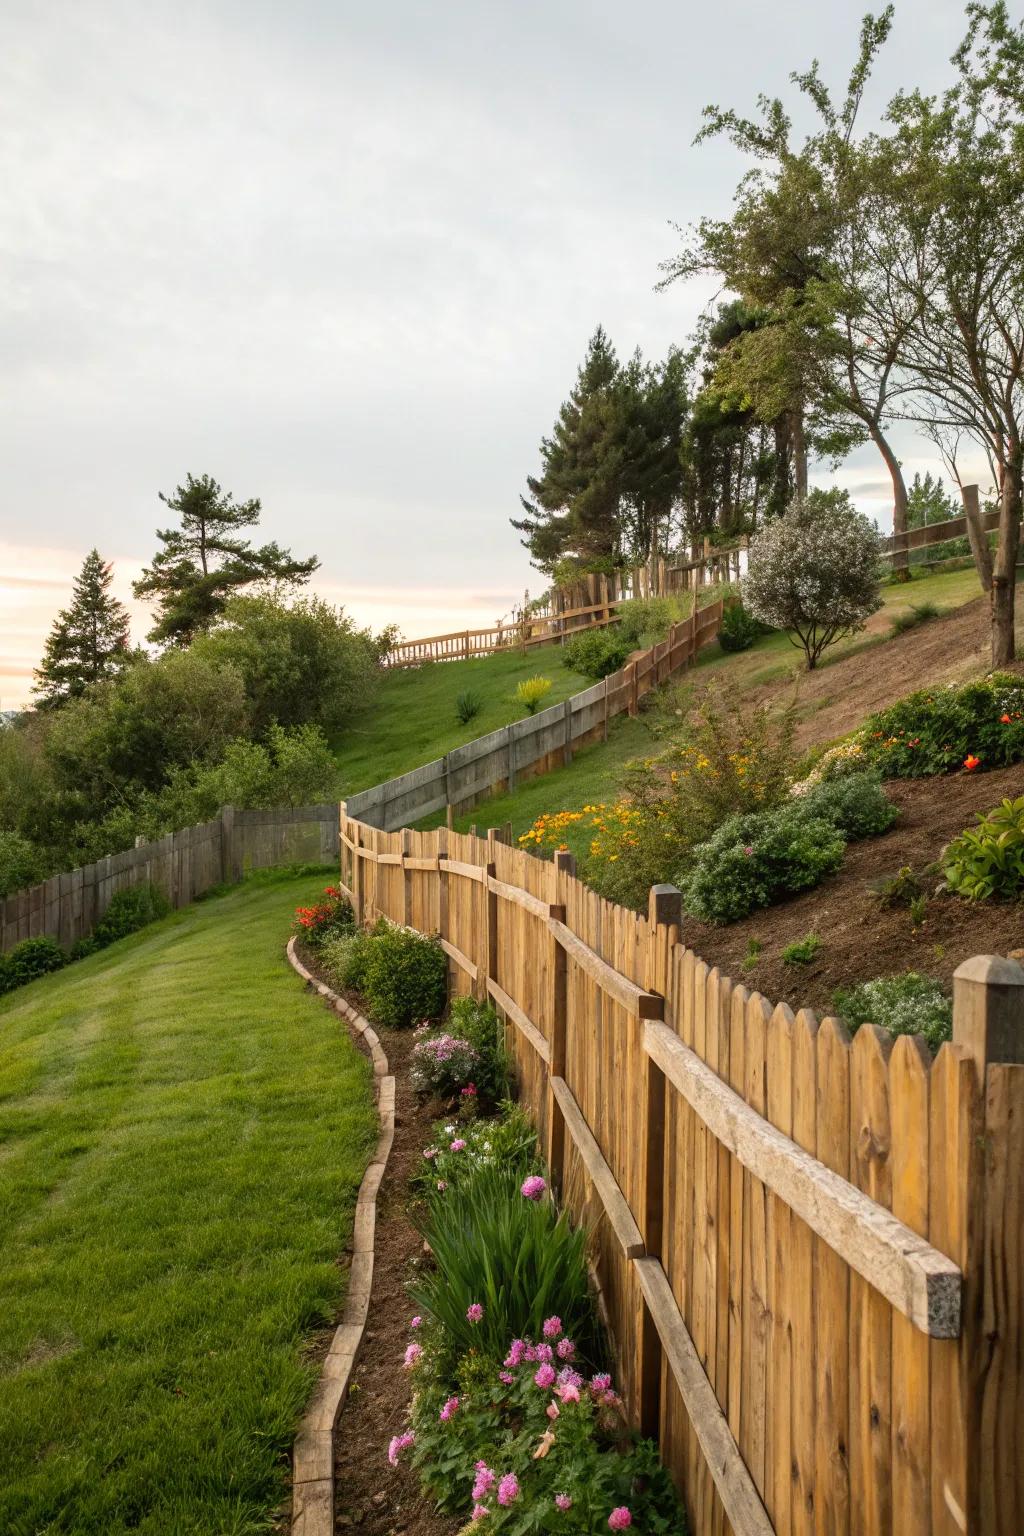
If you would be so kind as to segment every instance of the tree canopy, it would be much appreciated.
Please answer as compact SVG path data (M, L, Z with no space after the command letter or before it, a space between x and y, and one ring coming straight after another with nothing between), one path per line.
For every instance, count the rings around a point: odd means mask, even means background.
M36 672L35 692L43 708L55 708L81 696L89 686L118 674L130 660L129 616L124 605L110 593L114 568L94 548L86 557L74 583L71 606L60 611L48 637L42 661Z

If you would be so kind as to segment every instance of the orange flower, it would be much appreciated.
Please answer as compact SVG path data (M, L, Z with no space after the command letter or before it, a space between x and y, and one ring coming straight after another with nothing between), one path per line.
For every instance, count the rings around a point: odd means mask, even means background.
M1001 723L1010 723L1011 719L1010 715L1008 713L1004 713L1000 718Z
M967 772L972 772L980 766L981 760L979 757L969 754L965 759L963 764L964 768Z

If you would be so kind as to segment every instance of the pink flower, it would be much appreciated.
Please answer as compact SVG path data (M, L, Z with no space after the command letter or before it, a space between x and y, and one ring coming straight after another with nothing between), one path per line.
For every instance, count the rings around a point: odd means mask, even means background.
M599 1373L594 1375L590 1383L591 1391L595 1394L600 1394L608 1391L611 1386L611 1376L607 1373Z
M435 1159L438 1155L438 1150L431 1147L423 1150L423 1155L424 1159L431 1160Z
M393 1467L397 1466L400 1453L415 1442L415 1434L409 1431L393 1437L390 1442L388 1452L388 1460Z
M417 1329L422 1326L422 1317L419 1315L415 1315L410 1322L410 1328Z
M473 1508L471 1518L474 1522L478 1521L486 1517L489 1512L486 1506L481 1503L476 1503Z
M504 1507L512 1503L519 1495L520 1489L517 1477L514 1473L508 1473L501 1480L498 1486L498 1504Z
M611 1530L618 1531L630 1527L632 1523L632 1514L627 1506L618 1506L612 1510L608 1518L608 1525Z
M542 1198L547 1186L544 1178L538 1175L533 1175L526 1179L521 1186L521 1194L528 1199L538 1201Z
M557 1509L561 1512L567 1512L573 1507L573 1501L571 1497L563 1492L555 1495L554 1501Z
M526 1355L527 1345L523 1339L514 1339L512 1343L508 1354L504 1362L506 1367L515 1368L521 1364Z
M422 1355L423 1351L422 1346L416 1342L412 1342L407 1347L404 1358L404 1369L411 1370Z
M466 1315L468 1321L473 1324L476 1324L483 1320L484 1310L481 1304L477 1303L473 1303L468 1307Z
M743 850L745 854L748 858L752 856L753 852L753 845L745 845Z
M476 1474L471 1496L475 1503L480 1503L493 1489L497 1480L495 1472L483 1461L479 1461L475 1464Z
M477 1089L475 1083L470 1083L461 1090L461 1097L477 1097Z
M443 1406L440 1411L439 1417L442 1422L449 1422L459 1408L459 1398L455 1396L448 1399Z
M527 1344L524 1350L523 1358L529 1362L534 1362L538 1359L537 1346L531 1344Z
M584 1382L583 1377L576 1371L570 1367L566 1366L561 1369L558 1374L558 1383L560 1386L571 1385L582 1389Z
M576 1402L580 1402L580 1392L578 1387L570 1383L567 1383L559 1388L559 1395L563 1403Z
M533 1379L536 1385L542 1389L546 1389L553 1385L556 1379L556 1373L552 1365L545 1363L538 1367Z
M552 1348L549 1344L543 1344L539 1344L534 1347L534 1357L537 1361L548 1362L552 1362L554 1355Z
M561 1360L566 1361L572 1360L575 1354L575 1347L572 1341L567 1338L562 1338L556 1346L556 1351L557 1355Z
M515 1384L516 1378L513 1372L505 1370L499 1371L499 1378L504 1384L509 1385Z
M455 1138L450 1144L450 1150L454 1152L459 1152L465 1149L467 1144L463 1138Z
M556 1420L560 1415L560 1411L556 1403L553 1401L546 1406L546 1416L552 1421Z
M542 1332L545 1339L555 1339L559 1337L563 1331L561 1319L557 1316L552 1316L545 1320L542 1328Z
M436 1187L438 1191L443 1193L447 1188L447 1184L445 1180L442 1179L437 1181Z

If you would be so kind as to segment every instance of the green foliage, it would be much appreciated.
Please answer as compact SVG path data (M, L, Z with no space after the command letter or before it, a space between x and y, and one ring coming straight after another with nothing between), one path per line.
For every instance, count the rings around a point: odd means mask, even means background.
M319 950L328 944L352 934L355 929L354 915L351 903L339 888L333 885L328 885L315 903L297 908L293 920L293 931L312 949Z
M516 697L521 706L525 708L529 715L535 714L540 703L552 688L552 683L550 679L538 675L520 682L517 686Z
M590 629L573 636L567 640L562 650L562 659L565 666L594 680L598 680L619 670L625 663L633 646L619 628L610 626L602 629Z
M256 549L239 532L258 523L262 506L258 498L236 504L211 476L189 476L170 498L160 493L160 500L181 518L181 529L157 530L161 547L132 589L136 597L156 599L158 619L148 638L156 642L187 646L199 633L210 628L225 611L229 599L257 583L274 583L278 588L304 584L320 564L315 557L300 561L274 543Z
M809 669L815 667L824 649L842 637L863 629L869 616L881 606L878 534L868 519L854 509L846 494L814 491L804 501L794 501L783 516L766 525L751 542L743 588L745 604L753 617L772 627L790 631L804 651Z
M438 1123L433 1127L431 1147L426 1148L411 1181L414 1193L420 1199L431 1203L450 1194L467 1199L471 1188L500 1169L520 1185L527 1176L541 1172L536 1131L526 1112L517 1104L507 1101L500 1104L500 1113L492 1118L461 1119ZM452 1151L450 1143L458 1138L466 1142L464 1149Z
M47 864L39 849L29 841L16 832L0 829L0 899L11 893L35 884L46 878Z
M447 1028L455 1037L468 1043L476 1053L477 1069L470 1079L477 1089L481 1107L490 1107L505 1097L509 1087L509 1065L505 1048L504 1027L493 1006L470 997L461 997L451 1000Z
M814 815L797 800L773 810L729 817L693 854L676 881L682 891L687 910L702 920L725 923L737 920L784 897L812 887L839 867L845 847L843 835L831 821Z
M934 1053L944 1041L952 1038L952 1003L937 980L911 971L886 978L877 978L835 993L833 1001L837 1013L853 1034L864 1023L872 1023L896 1035L921 1033Z
M65 954L55 940L45 936L23 939L4 955L0 955L0 993L11 991L39 977L62 968L66 962Z
M801 797L810 814L829 820L839 829L847 841L854 841L884 833L898 818L899 810L886 796L877 773L861 771L825 781L811 788Z
M483 704L482 695L472 690L464 690L456 696L455 705L455 711L456 717L460 724L467 725L479 714Z
M900 866L895 874L873 881L869 887L883 909L892 909L902 906L908 906L923 896L923 888L911 865Z
M751 937L748 941L747 952L740 964L746 970L753 969L757 964L763 951L763 941Z
M429 938L381 918L372 930L364 957L360 954L357 962L361 967L361 989L374 1021L395 1029L439 1017L444 1008L447 994L447 960L438 938Z
M743 651L751 647L755 641L767 632L766 626L753 616L740 600L735 599L724 604L721 624L718 633L718 639L721 649L728 653Z
M420 1224L436 1265L409 1288L416 1304L442 1329L448 1370L471 1348L500 1363L511 1339L525 1336L540 1337L544 1319L557 1313L585 1359L594 1357L596 1322L588 1284L585 1233L573 1229L566 1214L559 1214L548 1199L530 1200L521 1194L518 1172L491 1165L462 1189L445 1189L430 1205ZM466 1313L473 1304L484 1307L482 1321L471 1323Z
M911 604L909 608L896 614L891 621L891 627L894 634L902 634L918 626L939 616L940 610L934 602L926 601L919 604Z
M1024 795L1013 800L1006 798L995 808L977 816L978 825L964 830L943 852L941 865L946 887L954 893L972 901L994 898L1019 899L1024 893Z
M815 933L810 933L784 947L781 952L782 961L787 965L800 964L808 964L814 960L822 947L822 940Z
M286 603L274 595L230 597L215 627L194 641L193 651L218 666L230 668L242 678L252 733L260 739L272 723L288 727L314 723L330 734L337 733L355 712L371 704L379 685L381 645L386 649L387 636L376 640L368 630L358 628L343 610L316 598Z
M72 603L68 609L61 610L49 634L33 690L39 698L40 707L53 708L81 695L93 684L116 675L128 664L130 657L129 615L124 605L110 594L113 572L112 564L103 561L95 547L85 558L79 575L74 581Z
M164 893L150 883L143 883L114 893L103 916L93 930L91 937L95 948L103 948L170 913L170 905Z
M916 529L937 522L946 521L961 515L962 510L945 490L941 476L933 477L929 471L923 476L917 471L908 490L906 520L908 529Z
M366 971L373 944L373 936L365 930L357 929L350 933L337 934L326 938L319 952L319 963L332 986L340 991L351 991L361 995L365 991Z
M977 768L983 771L1024 760L1024 682L1017 676L996 674L988 679L950 687L920 690L868 719L859 737L866 757L887 777L911 778L949 772L965 765L968 757L977 759Z
M649 644L666 638L671 625L679 616L677 603L666 597L632 598L616 604L615 610L621 620L617 628L620 638L633 650L644 640Z

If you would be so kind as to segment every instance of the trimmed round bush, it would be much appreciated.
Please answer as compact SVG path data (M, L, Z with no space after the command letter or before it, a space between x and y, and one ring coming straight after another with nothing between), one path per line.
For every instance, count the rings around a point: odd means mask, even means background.
M620 629L605 628L586 631L568 640L562 650L562 659L565 667L597 680L614 673L624 665L633 646Z
M361 989L375 1021L396 1028L439 1017L444 1008L447 995L447 960L438 938L429 938L381 919L372 933L363 964Z
M60 946L50 937L41 936L26 939L17 944L4 956L0 958L0 993L13 990L41 976L60 969L66 964L66 956Z
M831 820L815 815L798 801L778 809L729 817L706 842L697 846L686 869L677 879L688 912L701 920L725 923L735 921L788 895L810 888L840 866L845 848L844 835Z
M721 649L727 653L739 652L751 647L757 639L769 631L766 627L746 609L741 601L735 599L724 604L722 618L717 637Z
M860 772L822 782L802 795L802 802L811 814L825 818L838 827L848 842L883 833L890 828L899 815L898 808L886 797L878 773Z

